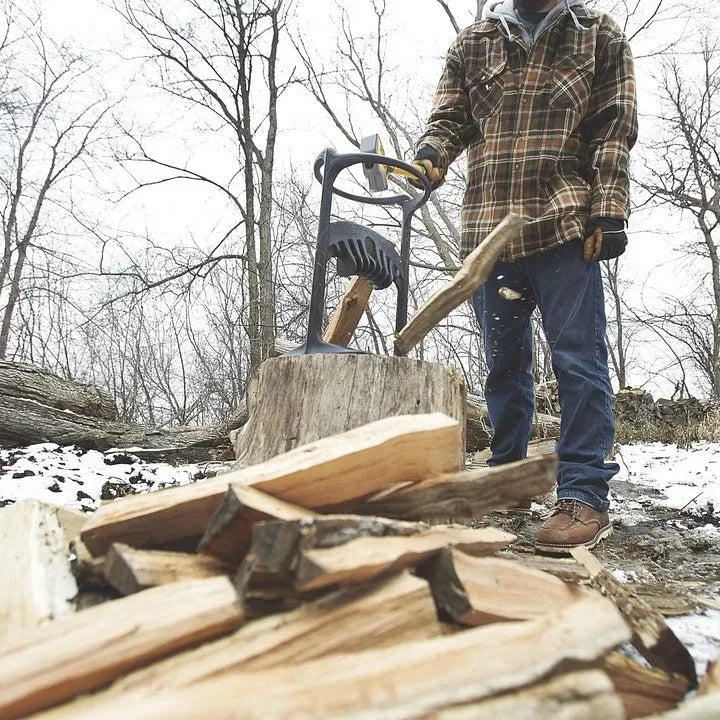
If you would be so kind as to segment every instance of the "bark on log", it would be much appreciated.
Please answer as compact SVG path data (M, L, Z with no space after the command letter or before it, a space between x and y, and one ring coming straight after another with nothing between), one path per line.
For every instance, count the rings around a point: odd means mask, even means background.
M139 689L124 694L121 703L113 696L85 711L78 709L74 720L124 720L129 717L139 720L194 720L198 717L221 717L225 720L249 720L253 718L307 720L314 718L372 718L376 720L420 720L449 705L467 703L538 683L559 668L572 668L593 662L628 639L630 633L616 609L605 598L593 597L574 604L547 619L496 624L431 639L360 652L340 654L308 662L252 672L236 672L184 686L161 691ZM50 720L54 715L48 712L42 720Z
M465 387L463 375L457 370L436 364L404 358L368 355L307 355L271 359L262 365L257 382L257 391L248 396L250 420L236 437L235 448L238 467L256 464L301 445L353 429L370 422L391 416L440 412L460 422L463 428L465 419ZM457 450L464 466L464 440Z
M111 395L91 384L64 379L53 373L31 364L0 361L0 396L34 401L61 410L68 410L73 413L99 419L110 420L117 419L117 408Z

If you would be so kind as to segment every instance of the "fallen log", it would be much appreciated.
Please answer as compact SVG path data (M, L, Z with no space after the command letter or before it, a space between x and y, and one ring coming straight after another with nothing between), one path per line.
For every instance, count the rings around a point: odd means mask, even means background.
M295 586L301 592L313 591L339 584L358 584L401 569L414 567L444 548L454 547L476 555L492 554L514 542L515 536L495 528L471 528L443 526L434 526L423 532L407 536L363 537L335 547L309 549L301 552L296 571Z
M428 720L537 720L555 718L566 720L625 720L622 703L614 692L613 685L605 674L596 669L565 674L521 691L476 703L472 703L434 713Z
M243 614L230 581L224 576L163 586L85 610L26 633L0 648L0 716L3 720L20 717L104 685L128 671L176 651L231 631L243 623Z
M689 684L689 689L695 689L698 683L694 661L687 649L680 641L669 627L660 613L655 611L630 588L624 585L615 578L587 548L576 548L571 551L572 556L590 572L592 579L592 585L613 600L632 630L634 647L652 664L670 673L676 673L685 677Z
M374 355L348 355L326 354L282 357L269 360L262 365L257 378L248 394L249 420L235 438L234 446L238 467L257 464L299 446L341 433L390 416L440 412L458 421L463 429L457 451L464 463L465 382L462 373L456 369L437 364L404 358Z
M371 284L363 277L356 276L351 279L345 292L323 335L323 341L329 343L346 347L351 340L368 304L373 289Z
M437 414L392 417L298 448L253 467L237 470L197 483L119 499L102 506L84 526L81 538L93 556L104 554L112 542L123 542L134 547L151 547L182 538L200 537L229 485L250 486L285 501L313 509L350 502L402 482L418 481L430 476L459 470L463 461L460 456L461 430L459 423L443 415Z
M478 519L493 511L506 508L522 500L549 492L555 487L558 463L556 454L524 460L496 467L473 468L464 472L432 478L365 501L352 508L353 512L409 519L454 518L471 518Z
M427 334L456 308L471 297L486 279L507 245L519 236L525 221L518 215L510 212L477 248L467 256L462 265L451 281L431 296L416 312L395 337L395 352L400 355L405 355L424 339Z
M68 560L69 551L67 538L61 526L61 517L66 517L60 508L33 500L23 500L0 510L0 579L0 644L42 624L72 613L73 609L72 601L77 593L77 584L72 574Z
M110 548L104 561L103 570L106 580L122 595L129 595L148 588L180 581L226 575L230 572L230 568L214 558L195 554L150 550L139 550L120 543L114 543Z
M620 697L628 720L645 717L653 713L664 712L675 708L685 695L688 689L687 679L681 675L671 674L657 668L647 668L619 653L612 653L602 662L602 668L609 676L617 693Z
M423 575L429 580L438 608L455 622L471 626L511 620L525 620L547 615L578 601L584 591L544 572L527 567L511 560L491 557L472 557L458 548L445 550L432 560L423 571Z
M78 707L74 720L119 720L131 717L137 720L188 720L200 717L221 717L225 720L260 720L360 717L376 720L420 720L445 707L475 701L538 683L559 668L569 669L593 662L628 639L630 634L620 615L609 601L593 596L574 604L547 618L523 622L501 623L440 637L347 654L338 654L305 663L249 672L234 672L180 687L161 690L138 688L123 694L121 703L114 695L84 711ZM53 712L44 714L43 720L58 718Z
M241 486L236 484L228 488L220 503L210 519L198 546L198 551L216 558L230 565L238 566L250 546L252 524L265 520L274 519L288 521L314 518L318 515L313 512L263 493L252 487Z

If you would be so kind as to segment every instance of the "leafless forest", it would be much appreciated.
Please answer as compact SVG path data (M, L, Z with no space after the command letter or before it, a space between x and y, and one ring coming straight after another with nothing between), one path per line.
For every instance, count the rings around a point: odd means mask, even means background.
M298 146L310 141L298 130L308 116L340 150L356 147L364 133L380 131L389 153L409 160L428 109L442 58L423 65L422 78L412 74L412 59L402 55L403 30L390 20L394 4L409 5L446 48L457 30L472 22L482 0L373 0L306 2L287 0L99 0L122 26L121 43L101 54L52 35L43 21L43 5L3 0L0 34L0 169L3 254L0 269L0 358L35 363L69 377L91 381L112 391L124 420L156 425L203 424L224 420L240 402L248 379L274 350L276 339L301 340L308 310L318 201L310 166L322 143L287 161L282 138L295 131ZM631 252L605 267L612 368L616 387L644 384L676 395L720 401L720 46L715 5L701 0L612 0L592 6L610 11L631 39L642 84L641 135L633 163L635 209L630 227ZM415 307L458 265L459 207L465 182L462 160L417 220L414 235L410 305ZM468 308L462 308L424 341L418 355L461 367L473 392L483 392L482 338ZM392 352L393 293L376 293L355 338L360 347L379 353ZM146 230L140 208L149 209L160 192L178 198L171 218ZM330 51L305 31L315 13L331 24ZM543 338L537 334L535 372L539 383L552 374ZM668 256L658 268L662 292L645 288L661 245ZM397 217L372 216L388 237L395 237ZM328 293L328 312L333 309L346 281L334 279ZM340 206L346 218L358 209Z

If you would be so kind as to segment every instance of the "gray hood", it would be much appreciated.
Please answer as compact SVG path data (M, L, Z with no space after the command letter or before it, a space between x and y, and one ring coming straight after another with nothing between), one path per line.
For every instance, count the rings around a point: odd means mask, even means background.
M518 27L527 43L532 46L534 38L529 34L524 24L516 13L515 8L515 0L488 0L483 9L482 20L498 21L508 38L512 36L510 25L512 24ZM585 6L584 0L558 0L557 4L548 14L537 29L535 35L536 37L562 14L569 12L579 32L587 30L581 24L570 8L578 6Z

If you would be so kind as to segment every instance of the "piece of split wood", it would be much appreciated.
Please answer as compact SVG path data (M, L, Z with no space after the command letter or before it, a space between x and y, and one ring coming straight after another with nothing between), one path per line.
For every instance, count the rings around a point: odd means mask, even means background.
M244 556L250 544L252 527L257 522L274 519L283 521L308 520L319 516L312 511L278 499L251 487L236 484L229 487L207 525L198 547L199 552L212 556L230 565L237 566Z
M33 500L22 500L0 510L0 598L0 643L42 624L72 613L74 608L72 601L79 591L69 563L69 549L67 536L62 527L63 508Z
M405 355L424 339L426 335L456 308L471 297L487 278L508 244L519 237L525 221L518 215L510 212L478 247L466 257L460 269L449 283L439 290L419 308L395 337L395 352L400 355Z
M192 579L228 575L231 570L228 566L214 558L196 554L151 550L139 550L120 543L113 543L104 559L103 572L106 579L121 595L129 595L151 587Z
M373 289L368 280L362 277L356 276L351 279L345 292L323 335L324 342L346 347L350 342L361 319L367 307Z
M494 557L473 557L457 549L447 549L431 561L423 573L430 582L438 608L458 623L466 625L481 625L500 621L523 620L546 615L578 601L585 593L592 592L567 583L545 572L527 567L512 560Z
M469 518L478 519L493 511L506 508L519 501L546 493L555 487L558 463L557 456L553 454L519 461L501 466L475 468L462 472L428 479L367 500L353 508L354 512L408 519L453 518Z
M143 494L127 496L104 505L88 520L80 536L93 556L104 554L113 542L123 542L134 547L154 547L169 541L201 535L230 484L254 488L285 501L313 510L354 501L400 482L415 481L461 469L462 428L458 422L440 413L387 417L344 433L300 447L255 466L232 471L205 481Z
M566 671L593 663L630 638L629 630L612 602L597 596L582 600L550 616L534 620L493 624L431 639L345 654L337 654L303 663L250 672L234 672L181 687L158 691L138 689L124 693L120 702L115 695L86 712L77 711L73 720L124 720L130 716L135 720L195 720L199 717L229 720L307 720L319 718L359 718L377 720L421 720L449 706L477 701L532 685L545 679L561 668ZM46 713L41 720L54 720L53 713Z
M623 706L607 676L597 669L564 674L521 691L509 693L496 698L449 708L433 714L430 720L543 720L551 718L566 720L625 720Z
M685 695L688 689L687 679L681 675L668 673L658 668L647 668L617 652L610 655L602 661L602 668L609 676L617 693L621 697L628 720L644 717L652 713L664 712L675 708Z
M339 584L355 584L365 582L381 575L416 566L444 548L456 547L474 555L488 555L506 547L515 540L515 536L495 528L482 528L476 529L457 526L433 526L424 532L407 536L367 537L357 538L345 544L328 548L316 548L301 552L296 571L295 585L299 591L307 592Z
M677 673L687 678L690 690L697 687L697 678L695 666L692 656L669 627L661 614L654 610L629 587L618 581L588 549L580 547L571 551L572 556L588 570L592 577L592 585L613 600L633 631L633 644L651 665L655 665L671 673Z
M0 718L4 720L21 717L105 685L128 671L185 648L230 632L243 623L244 615L231 582L225 576L165 585L84 610L13 638L10 642L0 647Z

